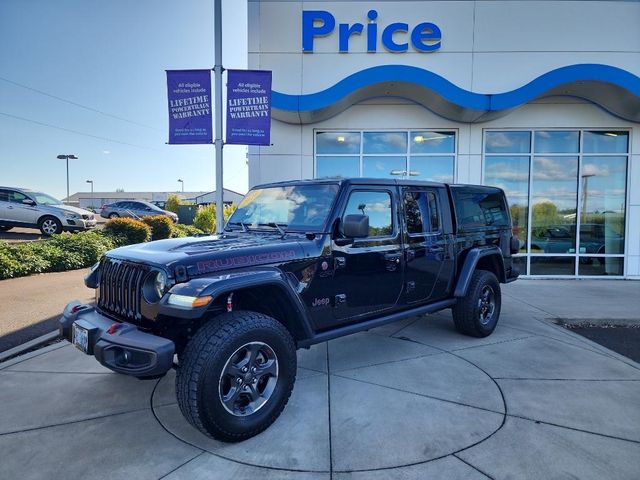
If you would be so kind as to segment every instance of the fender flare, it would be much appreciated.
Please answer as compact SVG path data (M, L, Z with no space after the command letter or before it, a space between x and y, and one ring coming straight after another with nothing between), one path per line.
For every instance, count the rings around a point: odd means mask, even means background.
M296 292L294 282L297 283L297 279L289 277L279 269L271 267L260 268L233 272L223 274L207 275L194 278L186 282L177 284L171 289L170 293L182 295L195 296L211 295L215 299L241 289L252 288L263 286L275 286L286 296L300 323L304 337L295 339L299 341L313 337L315 333L311 325L311 321L306 307ZM162 313L171 314L167 311ZM201 314L206 313L201 310Z
M505 283L505 274L504 261L502 256L502 252L497 246L492 246L490 247L484 247L474 248L469 251L460 270L459 277L454 292L453 296L458 298L466 295L473 274L476 269L478 263L482 258L490 256L498 256L498 266L499 270L497 274L498 279L501 283Z

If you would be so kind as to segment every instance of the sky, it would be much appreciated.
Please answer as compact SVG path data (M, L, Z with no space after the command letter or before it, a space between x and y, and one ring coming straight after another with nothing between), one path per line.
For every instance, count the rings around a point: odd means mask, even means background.
M44 191L58 198L66 197L66 162L55 157L60 154L76 154L80 159L70 161L70 193L90 190L86 180L93 180L95 191L178 191L181 187L177 179L183 179L185 191L210 191L215 189L214 145L168 145L168 114L165 70L213 68L213 1L207 0L0 0L0 185L24 187ZM223 67L247 69L247 0L223 0ZM243 193L247 191L248 175L245 146L224 146L224 187Z

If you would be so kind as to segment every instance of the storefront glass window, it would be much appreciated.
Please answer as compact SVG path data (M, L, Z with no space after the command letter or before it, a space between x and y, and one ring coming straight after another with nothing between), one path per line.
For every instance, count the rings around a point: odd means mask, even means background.
M411 155L410 173L409 175L412 179L448 183L452 183L454 179L454 170L455 156L423 156Z
M528 217L529 195L529 156L492 156L486 155L485 160L484 183L502 188L505 192L510 208L514 233L520 241L520 253L527 252Z
M411 141L411 154L430 154L455 153L455 132L422 131L413 131L410 133Z
M488 131L485 136L484 183L505 189L510 206L514 230L523 246L513 260L522 273L534 275L578 275L582 276L607 275L620 276L624 274L626 191L628 156L628 132L614 131L545 130L528 132L514 131ZM532 154L522 155L528 134L532 139Z
M407 154L407 132L364 132L363 137L363 153L368 154Z
M575 131L536 131L534 142L535 147L534 149L535 153L578 153L579 149L579 132Z
M451 131L414 130L416 131L334 132L316 132L316 177L338 176L347 177L400 178L410 178L418 180L452 183L455 179L456 145L456 133Z
M360 154L360 132L322 132L316 134L316 152L319 154Z
M363 156L363 176L366 177L381 178L390 177L397 178L405 175L406 165L406 156Z
M594 132L584 132L584 153L627 153L628 149L628 132L604 131L596 131Z
M321 156L323 157L318 157L316 178L333 177L360 177L360 160L359 156Z
M485 140L485 153L529 153L531 150L531 133L527 131L502 131L498 132L490 131L486 133Z

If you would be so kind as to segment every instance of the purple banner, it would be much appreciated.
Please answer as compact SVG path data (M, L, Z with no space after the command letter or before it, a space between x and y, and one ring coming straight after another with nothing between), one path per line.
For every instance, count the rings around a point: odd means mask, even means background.
M227 87L227 104L226 143L230 144L253 145L270 145L271 107L271 93L272 71L244 70L227 70L228 74Z
M211 144L213 140L212 134L211 83L211 70L167 70L167 77L168 102L169 110L169 144Z

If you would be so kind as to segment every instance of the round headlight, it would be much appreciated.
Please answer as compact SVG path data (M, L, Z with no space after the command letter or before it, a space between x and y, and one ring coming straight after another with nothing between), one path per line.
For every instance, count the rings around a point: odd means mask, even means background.
M166 274L162 271L159 271L155 278L154 284L154 288L158 298L162 298L166 290L167 278Z

